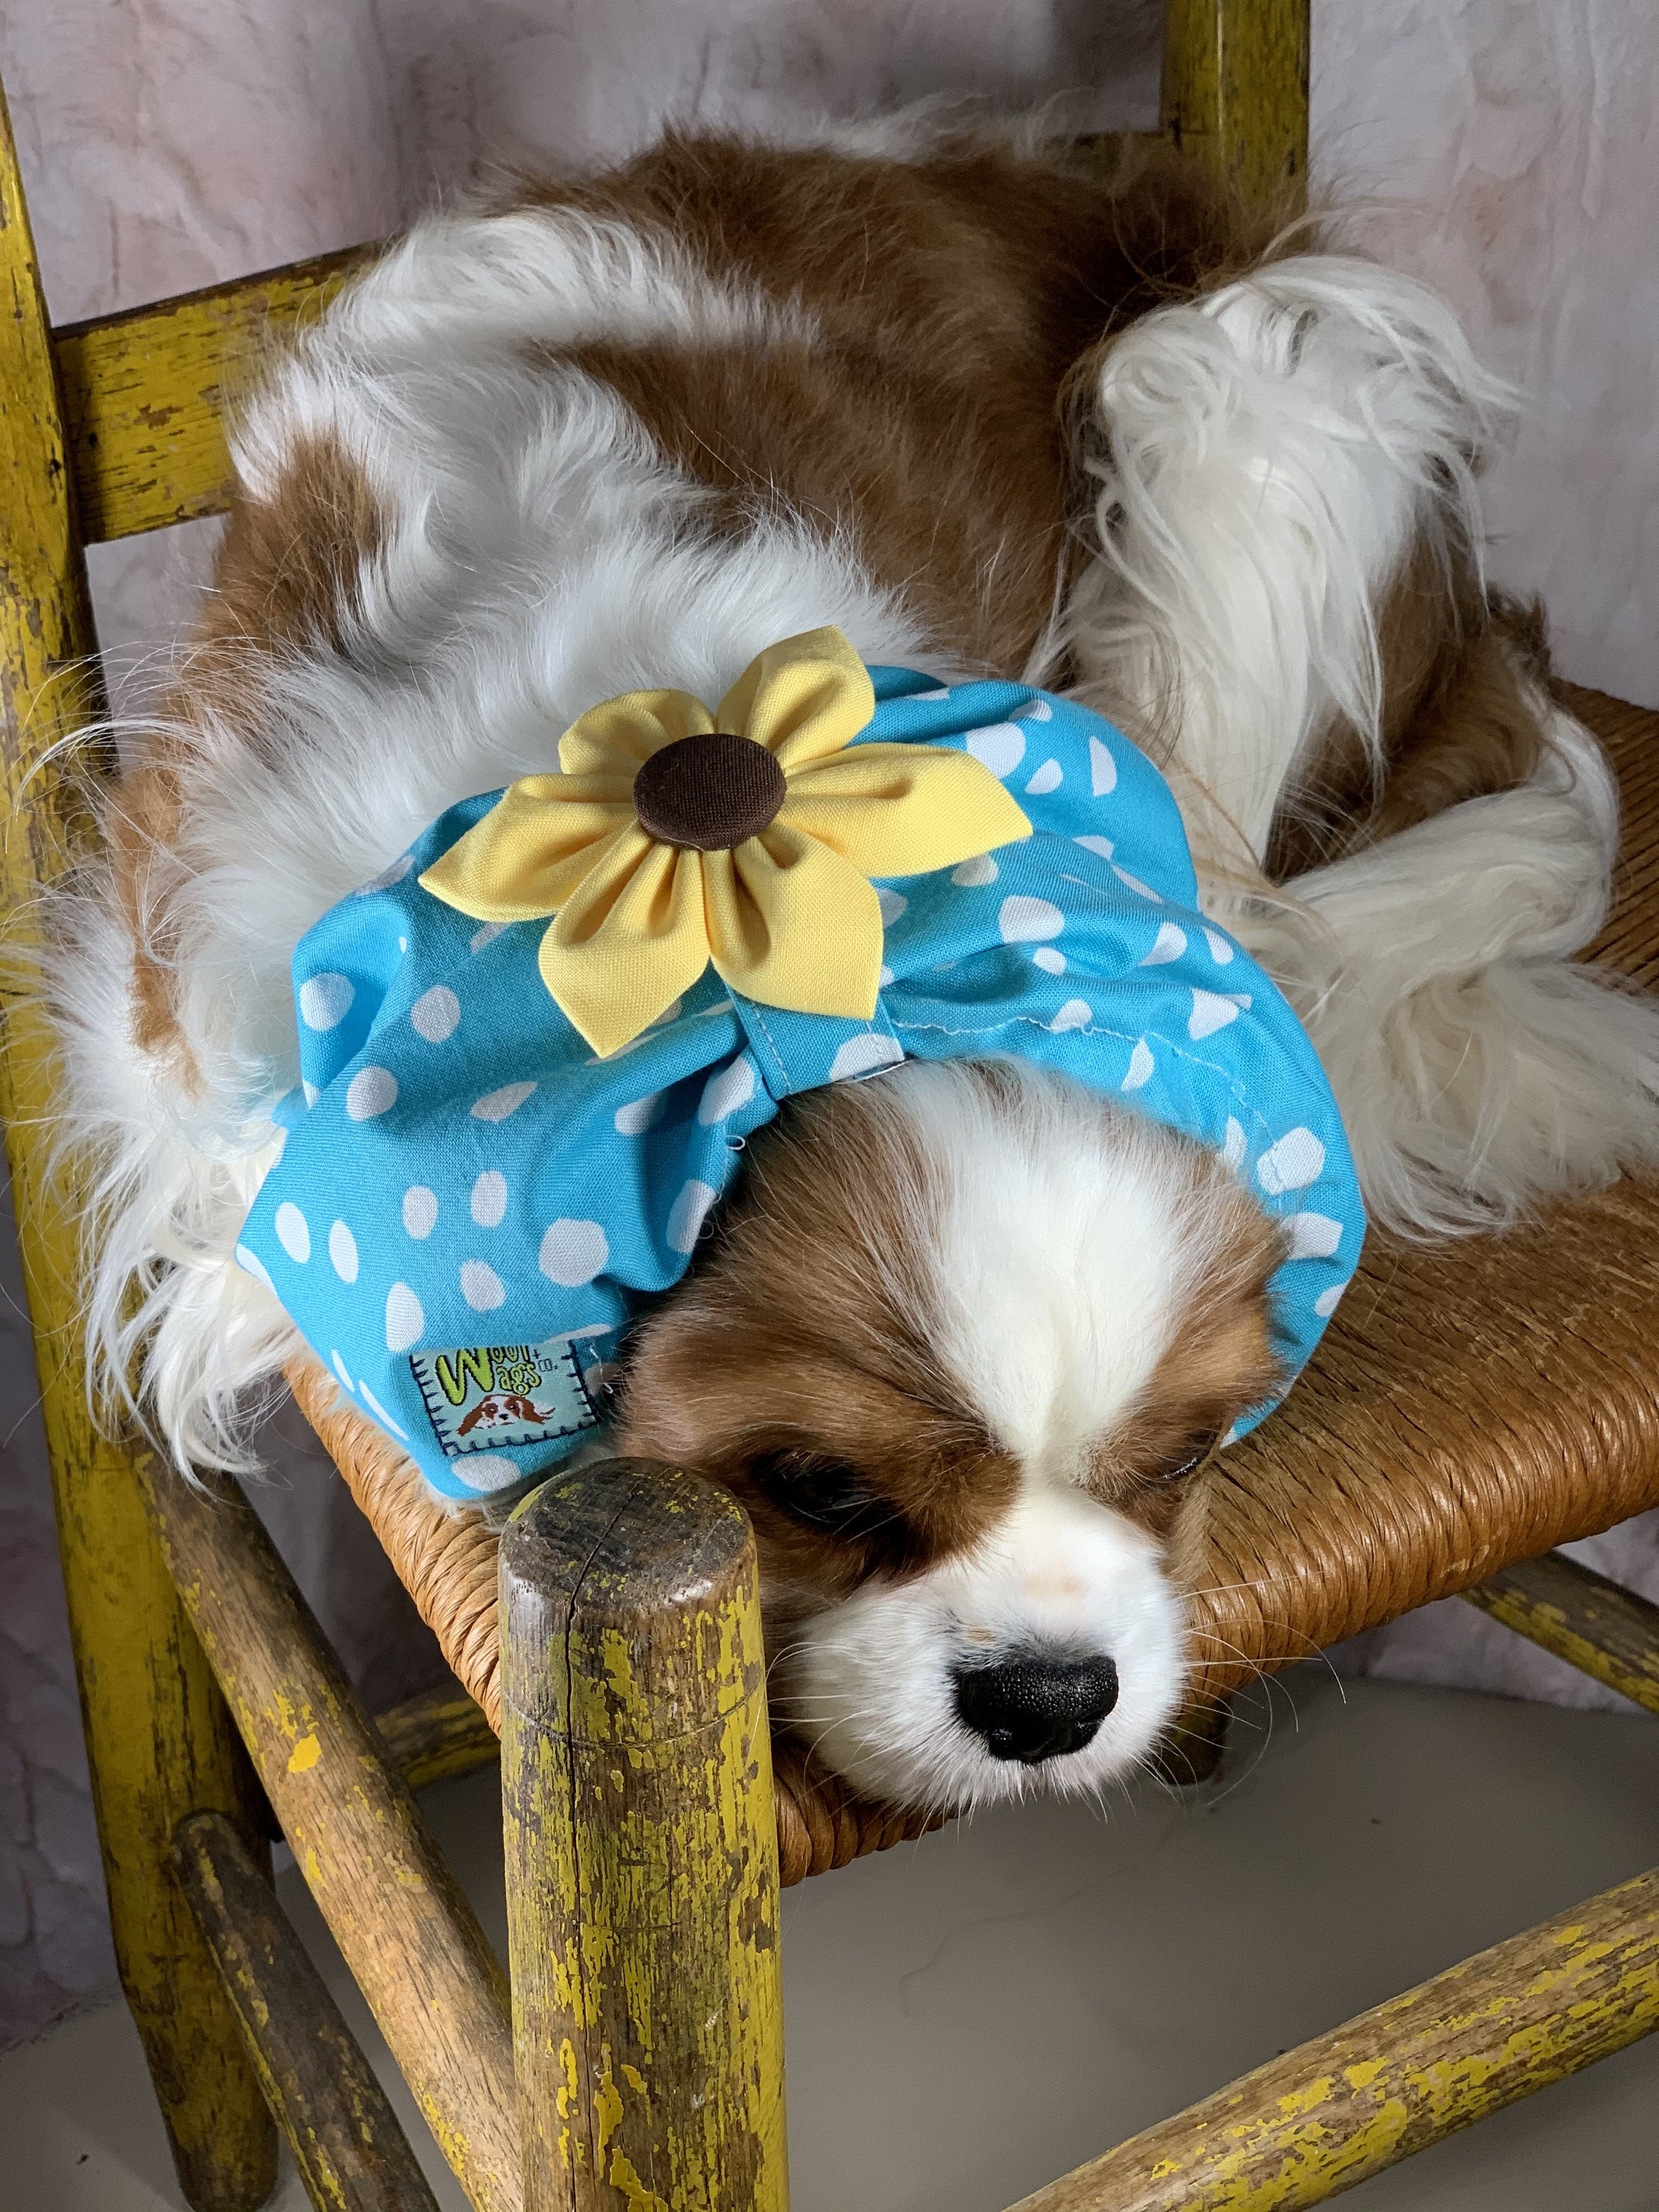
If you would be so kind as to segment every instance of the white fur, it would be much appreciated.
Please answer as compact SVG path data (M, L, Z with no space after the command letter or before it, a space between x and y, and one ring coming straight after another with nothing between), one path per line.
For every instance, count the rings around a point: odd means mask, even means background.
M1001 1084L988 1086L970 1063L912 1063L872 1081L868 1110L902 1121L925 1167L906 1198L904 1258L953 1393L1020 1468L1017 1500L982 1543L907 1582L869 1583L847 1602L793 1624L775 1678L778 1706L811 1735L832 1765L878 1796L953 1808L1043 1790L1063 1795L1091 1790L1145 1752L1179 1703L1181 1609L1156 1542L1085 1489L1093 1449L1129 1410L1178 1332L1188 1296L1204 1279L1215 1248L1215 1216L1198 1195L1194 1151L1164 1130L1051 1073L1003 1062ZM1113 1659L1119 1673L1119 1700L1090 1746L1032 1767L995 1759L956 1713L951 1669L1016 1654Z
M1404 1231L1433 1235L1505 1225L1540 1198L1610 1181L1624 1168L1659 1158L1659 1001L1605 971L1571 960L1603 922L1618 844L1618 798L1601 750L1574 720L1539 698L1550 742L1534 778L1513 791L1473 799L1336 864L1292 880L1282 902L1237 913L1232 923L1296 1003L1338 1095L1370 1212Z
M105 872L90 871L61 902L53 985L67 1055L64 1134L99 1158L89 1328L111 1395L134 1388L181 1464L245 1465L252 1407L298 1340L274 1300L231 1256L246 1209L281 1141L266 1109L298 1074L288 963L303 931L457 799L551 764L558 733L597 700L647 684L718 696L757 651L782 635L835 622L864 655L954 673L901 599L875 585L850 544L780 518L715 541L695 527L711 495L667 463L609 387L530 350L585 338L811 344L810 317L705 276L667 236L565 210L424 223L336 307L248 407L234 441L244 483L268 489L306 439L326 433L357 459L386 513L386 544L360 579L362 612L343 652L247 659L262 740L256 752L210 723L179 734L192 753L179 836L156 856L194 1084L136 1045L131 955ZM1410 280L1336 257L1301 256L1131 326L1104 358L1085 461L1098 479L1099 547L1064 617L1088 696L1166 760L1188 811L1207 896L1286 984L1328 1060L1374 1212L1425 1231L1509 1218L1532 1199L1654 1153L1659 1030L1652 1004L1565 964L1600 920L1614 842L1613 801L1600 756L1564 716L1550 757L1526 790L1476 801L1267 899L1252 867L1313 732L1338 714L1377 741L1376 601L1419 533L1447 557L1478 544L1473 479L1504 408L1444 306ZM1150 1540L1079 1487L1089 1443L1126 1404L1167 1344L1204 1246L1202 1217L1155 1140L1101 1148L1060 1108L1039 1104L997 1145L941 1071L907 1071L903 1085L955 1166L949 1204L916 1234L933 1260L941 1355L1024 1474L1018 1503L979 1551L805 1625L779 1686L839 1770L881 1795L954 1805L1044 1785L1089 1789L1144 1750L1177 1703L1179 1613ZM1091 1746L1036 1770L992 1760L949 1705L953 1657L1045 1642L1113 1656L1123 1694ZM841 143L894 152L950 125L914 118Z
M1445 552L1480 542L1474 473L1503 421L1504 388L1479 367L1451 311L1422 284L1370 264L1328 254L1280 260L1195 302L1161 308L1134 323L1109 349L1100 373L1086 465L1101 486L1095 505L1100 552L1075 592L1068 627L1088 697L1202 786L1255 859L1263 856L1273 812L1312 733L1339 713L1375 748L1381 699L1374 605L1419 534Z
M1071 1488L1031 1483L983 1545L901 1584L868 1584L848 1602L802 1625L782 1649L773 1674L775 1706L811 1740L817 1755L875 1799L950 1811L1045 1791L1060 1796L1094 1792L1141 1759L1176 1711L1182 1674L1182 1606L1160 1570L1157 1545L1127 1521ZM1088 1746L1031 1766L994 1758L957 1714L951 1680L956 1666L1031 1650L1073 1657L1111 1656L1118 1668L1119 1699Z
M131 964L105 870L94 869L60 901L52 986L68 1065L62 1135L98 1157L88 1317L96 1370L111 1395L149 1414L181 1465L245 1467L260 1394L297 1340L273 1298L234 1262L235 1237L276 1135L264 1109L298 1079L289 965L296 940L329 908L390 863L433 818L459 799L552 765L558 734L587 707L623 690L665 683L717 699L754 655L780 637L834 622L870 659L906 660L925 649L920 627L842 544L790 520L758 520L743 539L713 544L691 527L708 495L663 459L614 392L577 371L530 360L524 344L604 332L606 284L615 282L617 334L800 337L799 319L701 278L670 246L565 213L505 218L512 250L485 249L476 217L423 225L323 324L252 406L234 441L246 480L263 483L303 436L325 427L363 464L389 514L388 544L361 575L362 616L346 656L294 653L272 666L250 654L246 683L259 705L259 751L210 726L172 732L193 754L179 837L158 855L151 893L168 895L182 1028L202 1079L191 1090L133 1042Z
M931 1170L923 1188L945 1195L912 1210L904 1237L907 1260L927 1267L928 1339L958 1391L991 1436L1041 1483L1067 1485L1083 1479L1091 1447L1132 1405L1169 1346L1188 1296L1203 1278L1214 1251L1212 1221L1195 1199L1194 1154L1161 1127L1127 1110L1112 1111L1079 1085L1012 1061L999 1064L1015 1100L987 1085L969 1064L912 1062L879 1081L871 1103L902 1116Z
M1376 609L1411 545L1479 555L1475 474L1505 418L1505 392L1477 365L1449 309L1413 280L1362 262L1318 254L1279 261L1200 301L1149 314L1114 343L1101 371L1088 465L1097 477L1100 553L1075 592L1068 623L1088 696L1164 758L1186 816L1206 904L1252 948L1298 1006L1338 1091L1372 1218L1410 1235L1503 1225L1559 1191L1594 1186L1659 1155L1659 1004L1570 960L1601 926L1617 848L1617 798L1595 741L1539 695L1554 748L1525 789L1474 800L1273 893L1258 872L1276 804L1294 785L1309 738L1340 715L1376 753L1380 700Z

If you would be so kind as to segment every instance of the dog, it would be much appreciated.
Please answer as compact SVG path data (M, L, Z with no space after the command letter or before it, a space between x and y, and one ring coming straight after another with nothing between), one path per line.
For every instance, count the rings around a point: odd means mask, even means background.
M297 1082L290 960L306 932L462 799L551 767L557 735L598 702L653 685L715 698L774 640L834 624L867 663L921 670L940 684L1018 678L1096 709L1158 764L1181 807L1205 913L1268 970L1299 1014L1337 1096L1371 1220L1408 1237L1503 1227L1553 1194L1599 1184L1658 1150L1659 1024L1650 1001L1570 959L1601 923L1617 840L1617 799L1604 759L1552 692L1540 622L1485 587L1475 484L1510 406L1443 304L1414 281L1240 206L1188 163L1052 144L1037 126L924 112L791 146L678 133L602 177L532 185L416 226L271 365L233 426L237 488L211 587L159 711L121 732L125 769L101 805L108 854L60 898L50 990L64 1048L64 1137L94 1160L89 1332L111 1406L152 1422L181 1468L252 1465L252 1431L300 1335L269 1287L232 1255L284 1138L270 1102ZM1046 1067L975 1057L900 1065L788 1100L624 1348L609 1447L696 1468L741 1498L758 1540L775 1709L849 1784L887 1802L939 1809L1100 1786L1143 1758L1182 1705L1183 1585L1196 1568L1205 1459L1283 1381L1270 1291L1285 1239L1224 1157Z

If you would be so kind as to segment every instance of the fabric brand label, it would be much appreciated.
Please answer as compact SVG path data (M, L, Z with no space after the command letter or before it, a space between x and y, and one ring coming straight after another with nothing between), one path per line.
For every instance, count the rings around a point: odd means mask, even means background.
M451 1458L563 1437L598 1425L600 1417L581 1369L574 1342L556 1338L537 1345L475 1346L411 1355L410 1364L435 1436L444 1453ZM599 1345L582 1340L596 1353Z

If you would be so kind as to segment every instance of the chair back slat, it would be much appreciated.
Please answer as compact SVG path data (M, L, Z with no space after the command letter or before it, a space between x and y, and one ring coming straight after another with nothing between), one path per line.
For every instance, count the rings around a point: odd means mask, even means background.
M64 326L53 334L65 434L83 542L106 542L226 510L232 474L223 428L224 410L254 373L264 347L325 307L368 248L357 248L295 264L115 315Z
M1234 181L1249 199L1293 206L1305 191L1309 134L1310 0L1167 0L1161 98L1161 124L1180 149Z

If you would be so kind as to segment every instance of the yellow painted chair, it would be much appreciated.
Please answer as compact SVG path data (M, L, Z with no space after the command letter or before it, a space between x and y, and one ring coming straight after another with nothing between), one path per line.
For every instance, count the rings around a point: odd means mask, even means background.
M480 2211L782 2212L786 2199L778 1887L912 1832L915 1823L815 1783L768 1726L751 1538L735 1505L677 1470L616 1463L550 1483L499 1542L477 1516L444 1517L393 1451L307 1362L289 1379L465 1686L368 1721L247 1507L205 1498L89 1425L78 1327L74 1194L49 1176L54 1077L40 1016L25 994L9 1003L0 1074L117 1955L190 2203L201 2212L252 2212L271 2188L279 2124L319 2207L424 2207L433 2201L386 2101L275 1905L268 1876L273 1810L445 2155ZM1194 1607L1199 1703L1165 1759L1201 1765L1212 1716L1239 1680L1455 1591L1659 1712L1659 1612L1547 1551L1659 1500L1659 1196L1624 1184L1506 1239L1441 1253L1376 1251L1288 1407L1210 1475L1208 1562ZM46 319L9 132L0 138L0 401L8 472L0 546L7 894L12 941L29 943L35 890L59 876L88 836L80 769L60 746L99 711L82 546L223 510L228 471L220 415L255 346L331 296L352 257L337 256L54 332ZM1027 2199L1026 2212L1307 2206L1659 2025L1659 1875L1647 1875L1508 1942L1265 2067ZM1171 0L1166 35L1164 127L1185 150L1259 190L1300 177L1306 140L1307 0ZM511 1988L431 1841L410 1789L493 1756L501 1729ZM1574 693L1624 776L1629 823L1622 902L1601 948L1628 974L1659 976L1659 717Z

